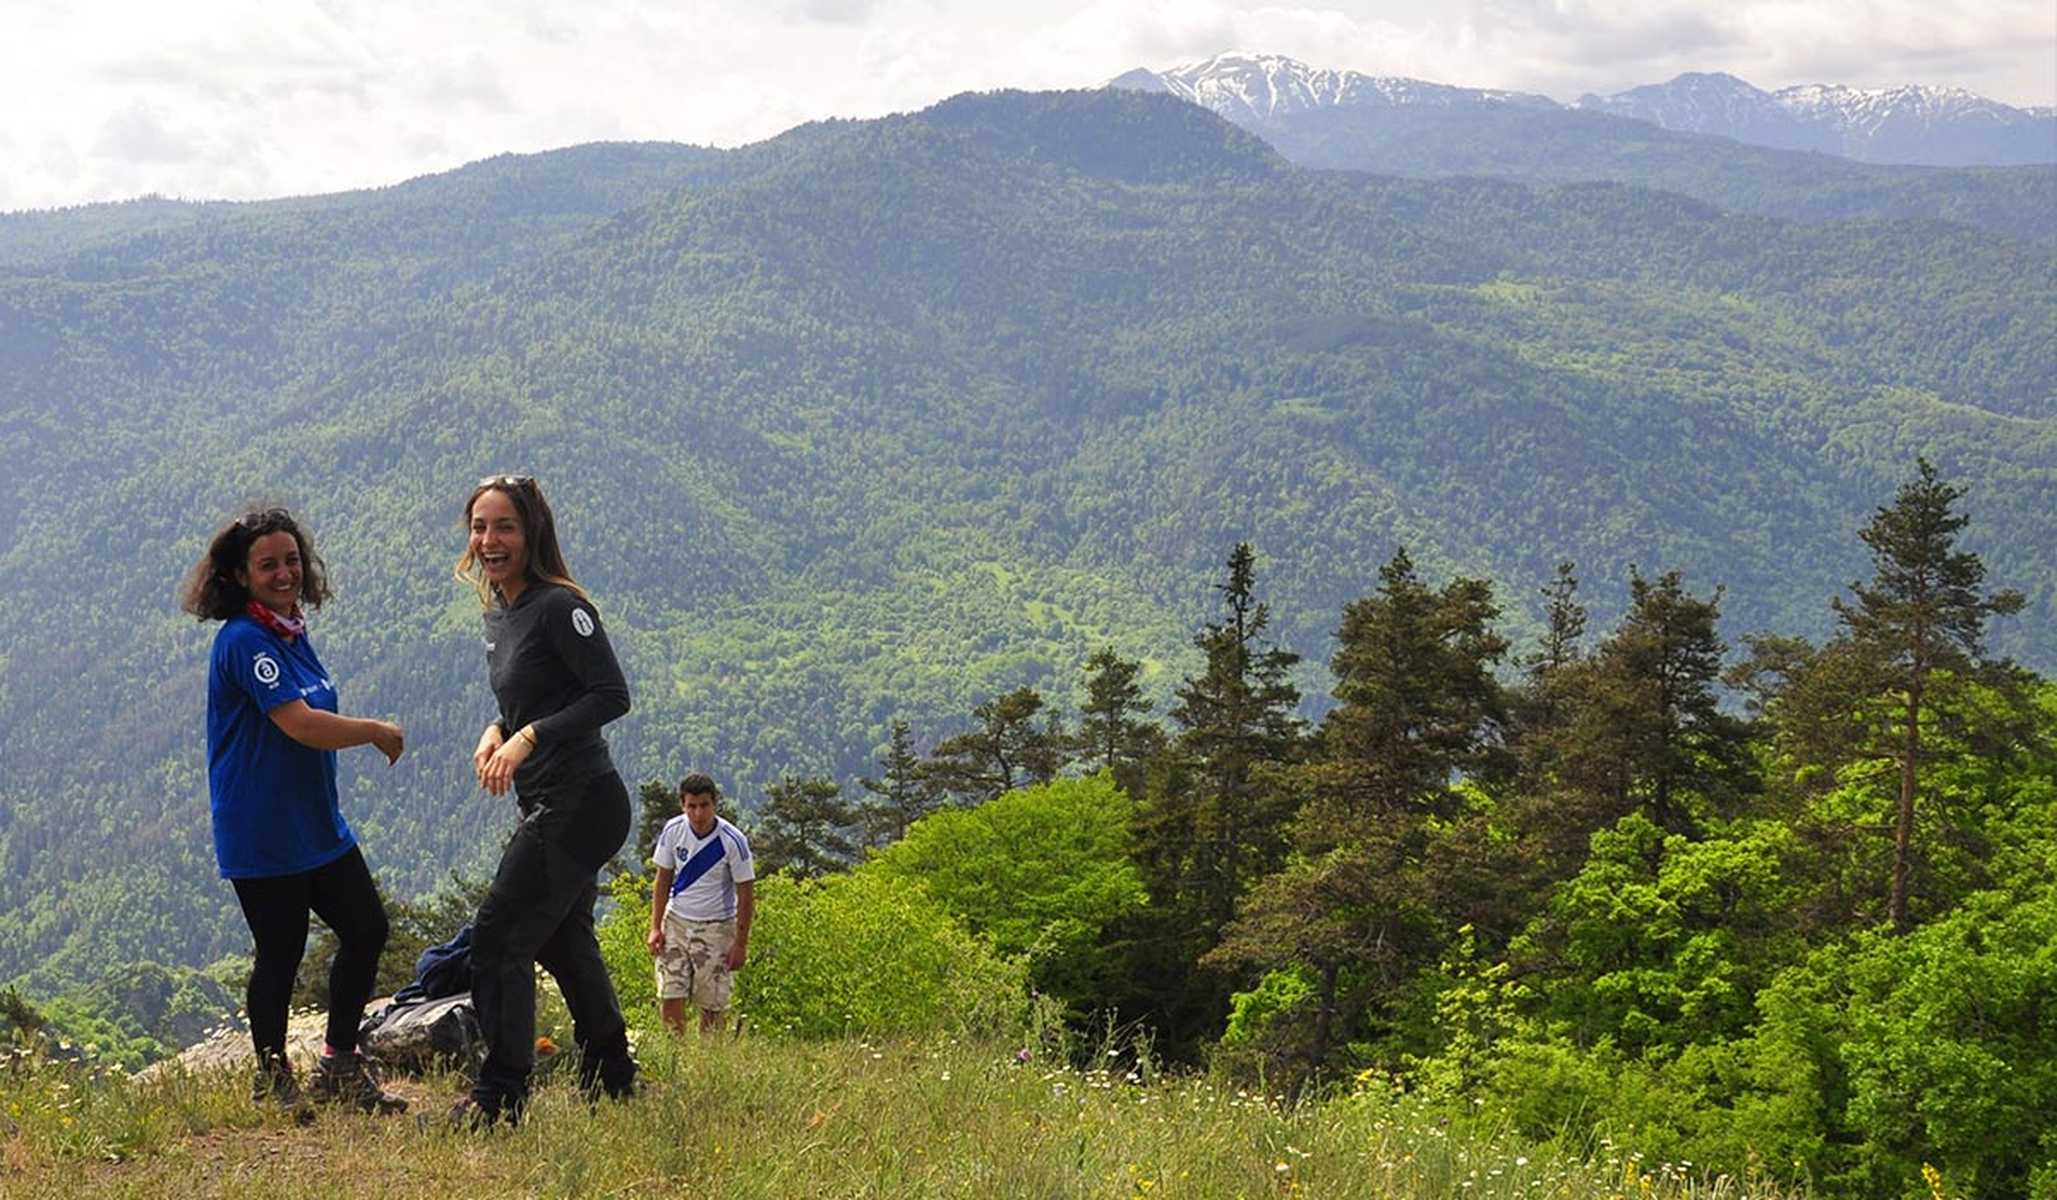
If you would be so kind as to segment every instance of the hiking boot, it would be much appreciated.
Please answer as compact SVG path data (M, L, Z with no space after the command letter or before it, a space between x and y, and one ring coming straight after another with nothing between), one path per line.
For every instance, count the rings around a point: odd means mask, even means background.
M361 1054L354 1051L323 1056L310 1079L309 1090L315 1100L324 1103L349 1103L367 1114L386 1115L404 1112L409 1104L404 1098L384 1090L374 1075L368 1062Z
M260 1056L253 1080L251 1095L253 1104L273 1106L293 1117L298 1123L305 1124L313 1120L314 1114L288 1061L283 1055L273 1052Z

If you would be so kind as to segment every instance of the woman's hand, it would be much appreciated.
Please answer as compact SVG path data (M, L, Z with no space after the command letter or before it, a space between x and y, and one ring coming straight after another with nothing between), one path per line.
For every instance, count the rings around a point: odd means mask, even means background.
M404 733L401 726L394 722L379 720L373 720L374 728L370 743L387 758L389 766L394 765L404 752Z
M526 728L506 740L494 751L481 772L481 783L488 792L495 796L504 795L511 788L516 770L529 756L533 748L533 736Z
M483 787L487 765L506 739L498 723L490 723L486 727L479 740L473 756L475 778Z

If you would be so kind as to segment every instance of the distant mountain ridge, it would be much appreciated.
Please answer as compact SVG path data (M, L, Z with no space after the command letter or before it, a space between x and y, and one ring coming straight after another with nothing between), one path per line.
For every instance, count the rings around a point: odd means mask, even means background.
M1111 90L1167 94L1208 110L1259 136L1296 166L1418 178L1491 177L1547 186L1604 181L1675 192L1726 210L1807 223L1841 220L1946 220L2004 236L2047 243L2057 240L2057 163L2009 166L1938 167L1867 163L1824 152L1777 148L1736 137L1669 129L1651 120L1562 105L1544 96L1316 69L1283 56L1232 54L1164 72L1134 70L1109 82ZM1756 89L1711 84L1698 89L1703 123L1722 110L1728 125L1760 138L1796 138L1793 114ZM1686 100L1674 96L1675 120L1686 121Z
M1238 123L1324 108L1417 105L1446 108L1476 105L1509 105L1533 108L1558 108L1557 102L1539 94L1454 86L1403 77L1378 77L1354 71L1316 68L1284 56L1234 52L1162 72L1136 69L1110 82L1108 86L1134 91L1164 91L1197 104Z
M1730 74L1689 72L1663 84L1647 85L1607 96L1583 95L1574 107L1644 120L1668 129L1728 137L1758 145L1833 154L1866 162L1949 166L2030 164L2057 161L2057 110L2016 108L1957 87L1902 86L1875 90L1825 84L1796 85L1768 92Z
M1138 68L1110 81L1108 86L1129 90L1169 92L1264 134L1266 125L1315 111L1396 108L1572 110L1624 117L1674 131L1718 136L1753 145L1830 154L1866 163L1940 166L2019 165L2057 162L2057 109L2017 108L1958 88L1909 85L1881 90L1811 83L1768 92L1730 74L1698 72L1604 96L1587 93L1569 107L1541 94L1453 85L1310 66L1286 56L1237 51L1162 71Z

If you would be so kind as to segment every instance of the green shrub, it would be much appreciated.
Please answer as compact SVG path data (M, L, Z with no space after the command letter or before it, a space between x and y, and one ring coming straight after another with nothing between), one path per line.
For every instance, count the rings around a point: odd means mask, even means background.
M2052 1174L2057 1142L2050 1134L2050 1114L2057 1109L2057 1048L2047 1034L2057 1007L2057 885L2045 883L2026 894L1992 891L1972 894L1958 910L1901 938L1870 931L1818 952L1774 981L1759 1000L1763 1020L1750 1048L1760 1100L1808 1101L1821 1131L1817 1176L1844 1194L1884 1195L1920 1190L1923 1164L1937 1166L1952 1186L1976 1195L2022 1195Z
M1128 852L1133 803L1107 772L1011 791L976 808L938 812L915 823L903 840L885 849L865 869L922 884L944 908L1006 955L1027 957L1036 987L1080 1008L1091 1007L1112 989L1117 965L1100 941L1107 924L1143 906L1145 891Z
M1234 1050L1251 1048L1259 1044L1280 1016L1295 1010L1315 995L1314 983L1306 969L1296 965L1287 969L1268 972L1253 990L1233 993L1229 1019L1220 1043L1223 1048Z
M759 1033L815 1038L850 1033L886 1037L956 1031L997 1032L1018 1022L1026 1008L1025 968L964 930L917 882L867 868L808 882L781 874L758 880L748 966L736 977L735 1010ZM648 877L623 876L613 885L617 904L600 928L601 946L632 1024L653 1029L657 1024L653 967L645 945L649 916Z

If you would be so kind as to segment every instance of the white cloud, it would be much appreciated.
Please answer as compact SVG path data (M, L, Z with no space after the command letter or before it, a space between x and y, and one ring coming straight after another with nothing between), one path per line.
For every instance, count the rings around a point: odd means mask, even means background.
M197 156L195 147L166 127L158 113L148 104L138 102L110 117L103 126L92 152L97 156L148 166L167 163L186 163Z
M422 80L409 89L413 97L429 108L446 112L452 108L473 107L492 112L511 112L517 109L503 84L500 71L484 55L475 53L459 63L438 63L430 69Z
M647 138L733 145L770 136L806 119L912 110L964 89L1091 86L1135 66L1166 67L1234 48L1285 53L1319 65L1545 92L1563 99L1666 79L1683 70L1727 70L1768 88L1802 82L1958 84L2013 103L2057 104L2057 20L2044 0L1737 0L1723 7L1692 0L1342 0L1305 4L1212 0L1050 0L1040 5L997 5L985 0L715 0L687 5L630 0L187 0L181 3L13 0L0 56L0 109L8 112L9 170L0 176L0 210L158 192L193 197L247 197L381 184L495 154L608 138Z

